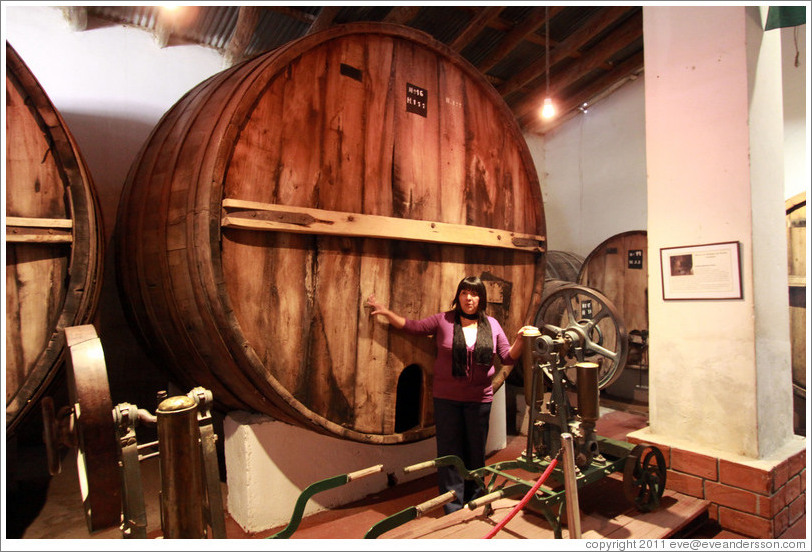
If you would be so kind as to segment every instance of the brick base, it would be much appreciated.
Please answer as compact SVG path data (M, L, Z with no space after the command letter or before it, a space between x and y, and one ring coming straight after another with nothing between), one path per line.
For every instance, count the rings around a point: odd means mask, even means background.
M668 470L666 488L685 494L710 501L709 516L717 521L722 528L754 538L779 538L788 528L805 514L806 451L802 450L770 469L762 469L748 465L676 448L657 445L664 454ZM630 436L629 442L641 442L641 440Z

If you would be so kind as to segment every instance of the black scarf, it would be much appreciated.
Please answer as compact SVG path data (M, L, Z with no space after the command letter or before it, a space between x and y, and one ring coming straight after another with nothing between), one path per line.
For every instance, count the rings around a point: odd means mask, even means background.
M473 356L474 364L484 366L490 367L493 361L493 340L491 328L486 316L478 316L476 343L474 349ZM454 325L452 347L452 375L455 377L465 377L467 374L468 359L467 348L460 320L460 314L455 311L454 318Z

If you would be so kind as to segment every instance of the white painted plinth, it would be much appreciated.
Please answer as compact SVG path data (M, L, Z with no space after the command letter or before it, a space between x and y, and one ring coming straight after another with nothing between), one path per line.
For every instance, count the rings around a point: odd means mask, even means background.
M383 463L383 471L315 495L306 505L304 516L348 503L387 488L387 474L391 474L401 483L435 473L434 469L421 470L410 474L403 474L403 467L436 458L436 443L434 438L412 443L396 445L370 445L319 434L311 430L291 425L263 415L234 410L224 420L225 454L228 487L227 510L234 520L247 532L253 533L287 525L301 492L310 485L327 478L356 471ZM506 446L505 399L504 386L494 395L487 451L500 450Z
M489 422L489 432L486 444L486 454L503 449L507 446L507 406L505 386L504 384L494 393Z

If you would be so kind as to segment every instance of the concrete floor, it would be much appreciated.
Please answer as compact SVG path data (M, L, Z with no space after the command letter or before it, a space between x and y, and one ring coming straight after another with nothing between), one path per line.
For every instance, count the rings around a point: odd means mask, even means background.
M7 538L38 539L121 539L119 528L106 529L90 535L87 529L80 497L79 483L73 454L65 454L62 472L53 478L48 475L43 448L31 443L17 444L16 455L25 471L7 479L6 500L6 534ZM362 538L366 531L378 521L405 508L437 496L434 474L419 479L392 487L351 504L309 516L303 520L293 538L300 539L351 539ZM153 539L161 535L158 499L160 487L158 458L142 461L142 477L147 508L148 536ZM597 431L600 435L621 440L630 432L648 425L645 413L606 409L598 423ZM522 435L508 435L508 447L495 453L487 460L491 463L515 458L525 449L526 437ZM741 536L721 529L713 521L706 521L693 529L692 538L741 538ZM282 527L255 534L247 534L226 514L227 538L242 539L263 538L278 532ZM805 538L805 516L798 524L799 538ZM227 496L227 485L223 483L223 494ZM429 515L442 515L441 510Z

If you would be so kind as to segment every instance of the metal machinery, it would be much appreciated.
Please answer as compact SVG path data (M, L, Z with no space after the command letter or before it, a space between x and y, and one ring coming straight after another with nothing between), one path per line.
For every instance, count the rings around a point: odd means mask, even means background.
M213 400L211 392L199 386L186 395L167 397L165 391L159 394L160 402L154 415L127 402L112 406L103 351L94 326L84 325L66 328L65 333L70 351L67 364L68 388L71 403L56 414L52 398L46 396L42 402L44 433L50 473L54 475L61 471L59 447L74 448L85 514L89 533L119 525L123 538L147 538L147 518L140 467L140 461L159 456L161 481L160 499L162 536L166 538L225 538L225 522L211 411ZM140 424L157 426L158 441L138 445L135 428Z
M549 522L557 539L562 537L562 517L566 507L570 537L579 537L578 490L616 472L623 472L623 494L642 512L657 509L666 484L665 459L657 447L644 444L636 445L596 435L595 427L599 417L599 391L618 379L628 353L628 336L612 302L596 290L562 281L545 295L535 321L536 335L525 334L522 367L529 412L526 450L516 459L469 470L457 456L447 456L403 468L406 473L441 466L451 466L481 487L481 496L465 505L471 510L484 507L486 516L493 512L492 503L502 498L523 497L519 504L541 514ZM52 474L60 468L56 448L59 442L75 447L89 531L120 524L124 537L146 537L146 518L138 462L159 453L146 451L158 446L162 464L161 522L165 537L225 537L223 513L210 412L211 393L199 387L185 396L167 398L160 403L156 416L127 403L112 408L101 348L92 325L66 329L70 355L68 371L72 407L54 415L52 402L43 400L43 416ZM287 527L268 538L289 538L297 529L309 499L316 494L384 470L381 464L351 473L335 476L312 484L301 493ZM453 491L383 519L368 530L364 538L374 538L453 500ZM135 439L135 423L157 423L159 440L139 446ZM525 479L527 473L542 474L536 481Z
M666 468L663 454L657 447L645 444L633 444L600 436L595 433L595 425L599 417L599 391L617 380L628 354L628 338L624 325L611 301L596 290L562 281L543 300L536 319L537 335L525 335L523 363L525 389L529 410L527 448L519 458L471 470L456 456L446 456L404 468L405 473L440 466L453 466L467 479L475 481L482 488L482 496L466 504L470 510L485 506L487 516L493 511L491 504L500 498L525 496L526 506L546 517L558 539L562 537L562 514L567 506L570 537L580 536L580 522L577 518L577 490L616 472L623 472L623 494L642 512L658 508L666 484ZM365 538L374 538L452 500L452 493L447 493L428 502L408 508L378 522L366 533ZM271 538L287 538L298 525L308 495L348 482L346 475L311 485L302 496L289 526ZM528 480L512 472L544 473L538 481ZM539 483L549 474L554 483L539 487ZM563 452L563 468L556 465Z

